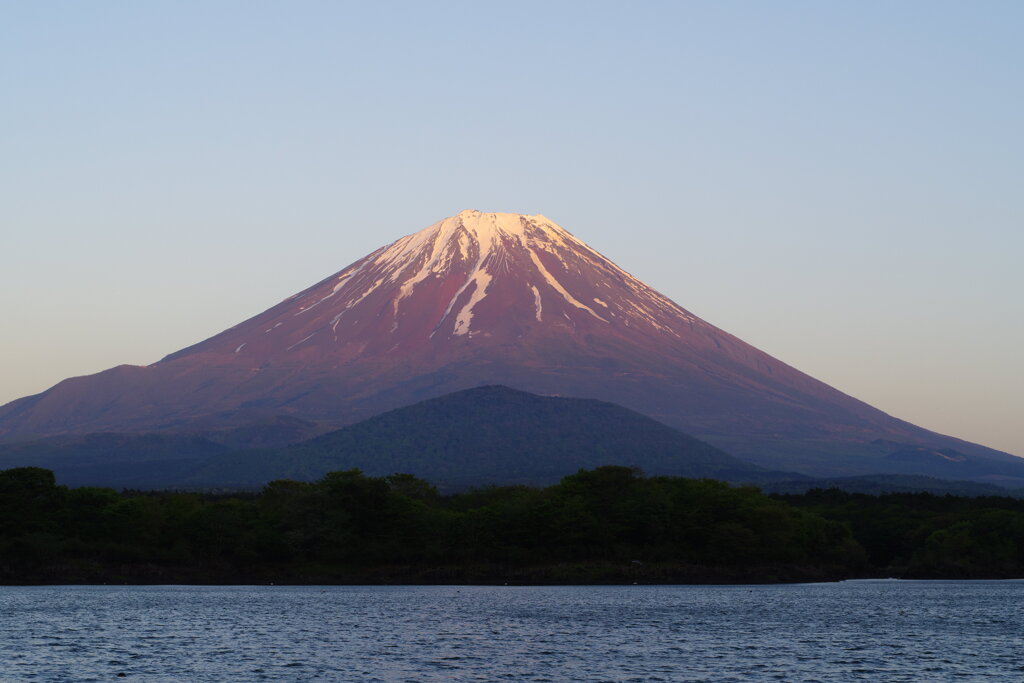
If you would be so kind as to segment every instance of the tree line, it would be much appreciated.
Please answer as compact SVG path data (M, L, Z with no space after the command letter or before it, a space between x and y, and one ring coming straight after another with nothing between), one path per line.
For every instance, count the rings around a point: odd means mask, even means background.
M501 486L443 496L427 482L410 475L367 477L357 470L332 472L315 482L276 480L254 493L143 492L57 485L52 471L30 467L0 471L0 583L495 583L748 582L822 580L867 576L978 578L1024 576L1024 502L1010 498L975 499L912 493L873 497L830 490L771 497L752 487L737 487L713 480L644 476L630 468L610 466L579 472L550 487Z

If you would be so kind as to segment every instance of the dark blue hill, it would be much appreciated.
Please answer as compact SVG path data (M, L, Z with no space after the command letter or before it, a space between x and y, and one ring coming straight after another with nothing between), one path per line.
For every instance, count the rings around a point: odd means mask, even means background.
M315 480L331 471L357 468L372 476L411 473L447 488L501 484L550 484L580 469L612 464L636 467L651 475L757 480L767 474L763 469L740 460L708 444L621 406L595 400L540 396L499 386L486 386L454 393L395 410L299 444L281 448L232 452L210 458L187 479L194 486L256 486L275 479Z

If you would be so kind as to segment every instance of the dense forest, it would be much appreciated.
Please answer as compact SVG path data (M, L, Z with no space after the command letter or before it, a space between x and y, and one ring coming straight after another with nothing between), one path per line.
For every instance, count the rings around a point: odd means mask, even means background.
M766 496L754 487L735 487L713 480L642 476L634 469L611 466L576 473L547 488L493 487L442 496L429 483L411 476L368 477L356 470L333 472L314 483L276 480L257 493L118 492L113 489L57 486L51 471L27 466L0 472L0 583L464 583L759 582L819 580L873 576L993 578L1024 577L1024 501L1008 498L969 498L923 494L866 495L817 490L802 495Z
M985 496L969 497L923 493L893 493L877 496L830 489L816 489L801 495L779 495L778 500L844 525L867 552L869 565L876 574L906 578L947 578L951 579L1024 578L1024 500L1014 497Z

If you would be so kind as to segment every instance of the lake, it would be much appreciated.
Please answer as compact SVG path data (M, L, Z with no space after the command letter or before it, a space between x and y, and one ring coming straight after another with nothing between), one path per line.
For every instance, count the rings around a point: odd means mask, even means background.
M521 587L489 586L286 587L104 586L0 587L0 681L494 681L865 681L1024 680L1024 582L851 581L842 583L759 586L619 586Z

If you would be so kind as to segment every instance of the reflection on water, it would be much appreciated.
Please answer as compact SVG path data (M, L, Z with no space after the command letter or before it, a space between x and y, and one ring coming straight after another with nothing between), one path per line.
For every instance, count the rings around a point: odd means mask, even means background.
M853 681L1024 680L1024 660L1019 649L1024 628L1024 582L923 582L867 581L789 586L458 587L0 587L0 681L226 681L474 681L497 680L548 681Z

